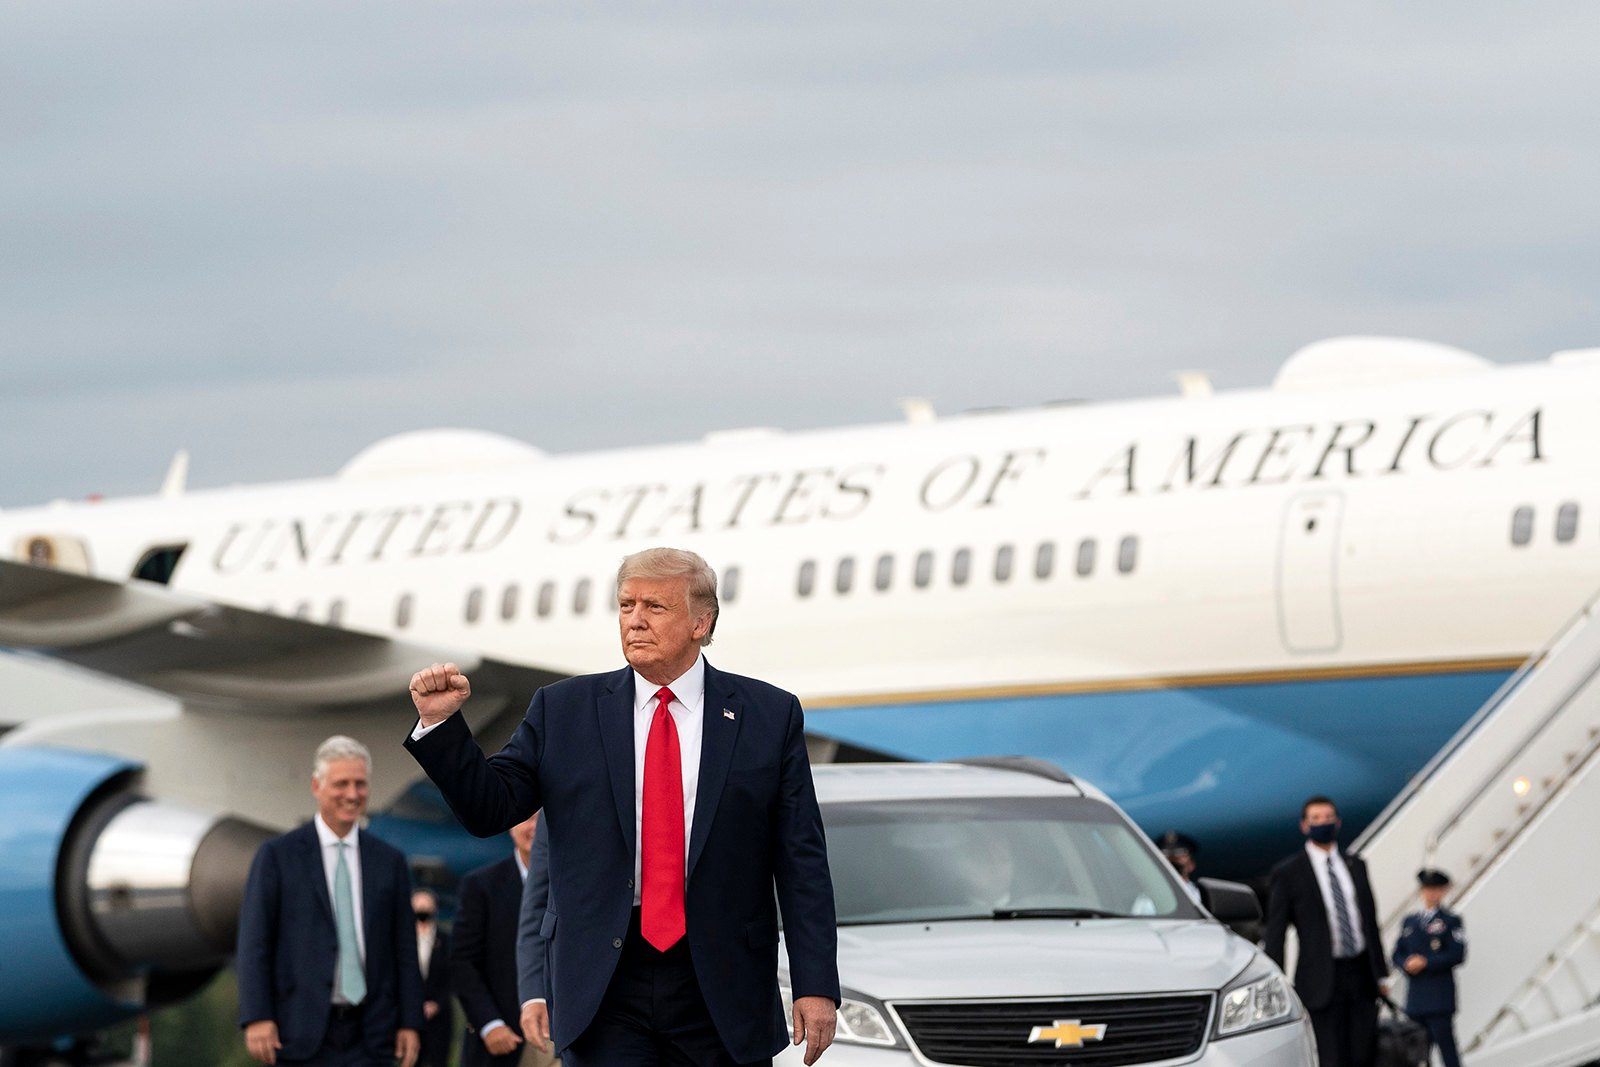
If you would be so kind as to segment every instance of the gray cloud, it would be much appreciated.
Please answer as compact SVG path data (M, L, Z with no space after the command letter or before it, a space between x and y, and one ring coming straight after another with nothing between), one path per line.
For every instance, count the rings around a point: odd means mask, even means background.
M507 432L554 451L690 438L729 425L808 427L893 418L896 397L927 394L943 409L1168 392L1172 370L1206 367L1223 386L1263 385L1294 347L1339 332L1389 332L1429 337L1511 361L1599 341L1595 114L1600 78L1590 55L1600 12L1576 1L1523 10L1470 3L1439 12L1367 6L1313 12L1248 1L1189 7L1095 3L696 5L348 4L213 5L150 0L114 6L22 3L0 15L0 382L7 401L0 503L153 489L175 447L194 449L196 485L326 474L373 439L418 425L467 425Z

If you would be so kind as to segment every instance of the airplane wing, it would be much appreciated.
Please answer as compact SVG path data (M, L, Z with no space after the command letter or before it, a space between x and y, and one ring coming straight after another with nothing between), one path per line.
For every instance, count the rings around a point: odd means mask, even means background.
M506 703L530 699L534 689L565 676L560 672L484 658L473 651L406 642L214 602L155 583L132 579L123 583L9 561L0 561L0 645L28 649L108 676L171 694L188 706L222 710L237 708L290 712L380 704L404 700L411 673L430 662L453 661L472 677L474 695L497 697Z

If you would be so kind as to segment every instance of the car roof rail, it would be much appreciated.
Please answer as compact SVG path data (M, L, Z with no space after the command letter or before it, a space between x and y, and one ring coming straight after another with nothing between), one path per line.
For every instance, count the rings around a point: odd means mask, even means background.
M1036 757L1016 755L997 755L959 758L945 761L956 764L1005 770L1033 775L1064 784L1077 785L1073 777L1053 762Z

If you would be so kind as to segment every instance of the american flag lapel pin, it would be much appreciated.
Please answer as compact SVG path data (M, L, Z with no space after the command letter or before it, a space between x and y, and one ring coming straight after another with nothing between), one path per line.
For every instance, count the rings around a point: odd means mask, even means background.
M723 712L724 717L729 720L735 720L735 713L730 709L724 707Z

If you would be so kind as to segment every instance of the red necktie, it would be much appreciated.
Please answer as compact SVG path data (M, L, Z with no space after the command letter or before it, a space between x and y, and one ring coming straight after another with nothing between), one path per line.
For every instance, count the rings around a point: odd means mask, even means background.
M654 948L664 952L684 936L685 930L685 868L686 858L681 757L677 732L668 707L674 695L665 686L656 693L658 703L649 730L645 754L641 830L641 933Z

